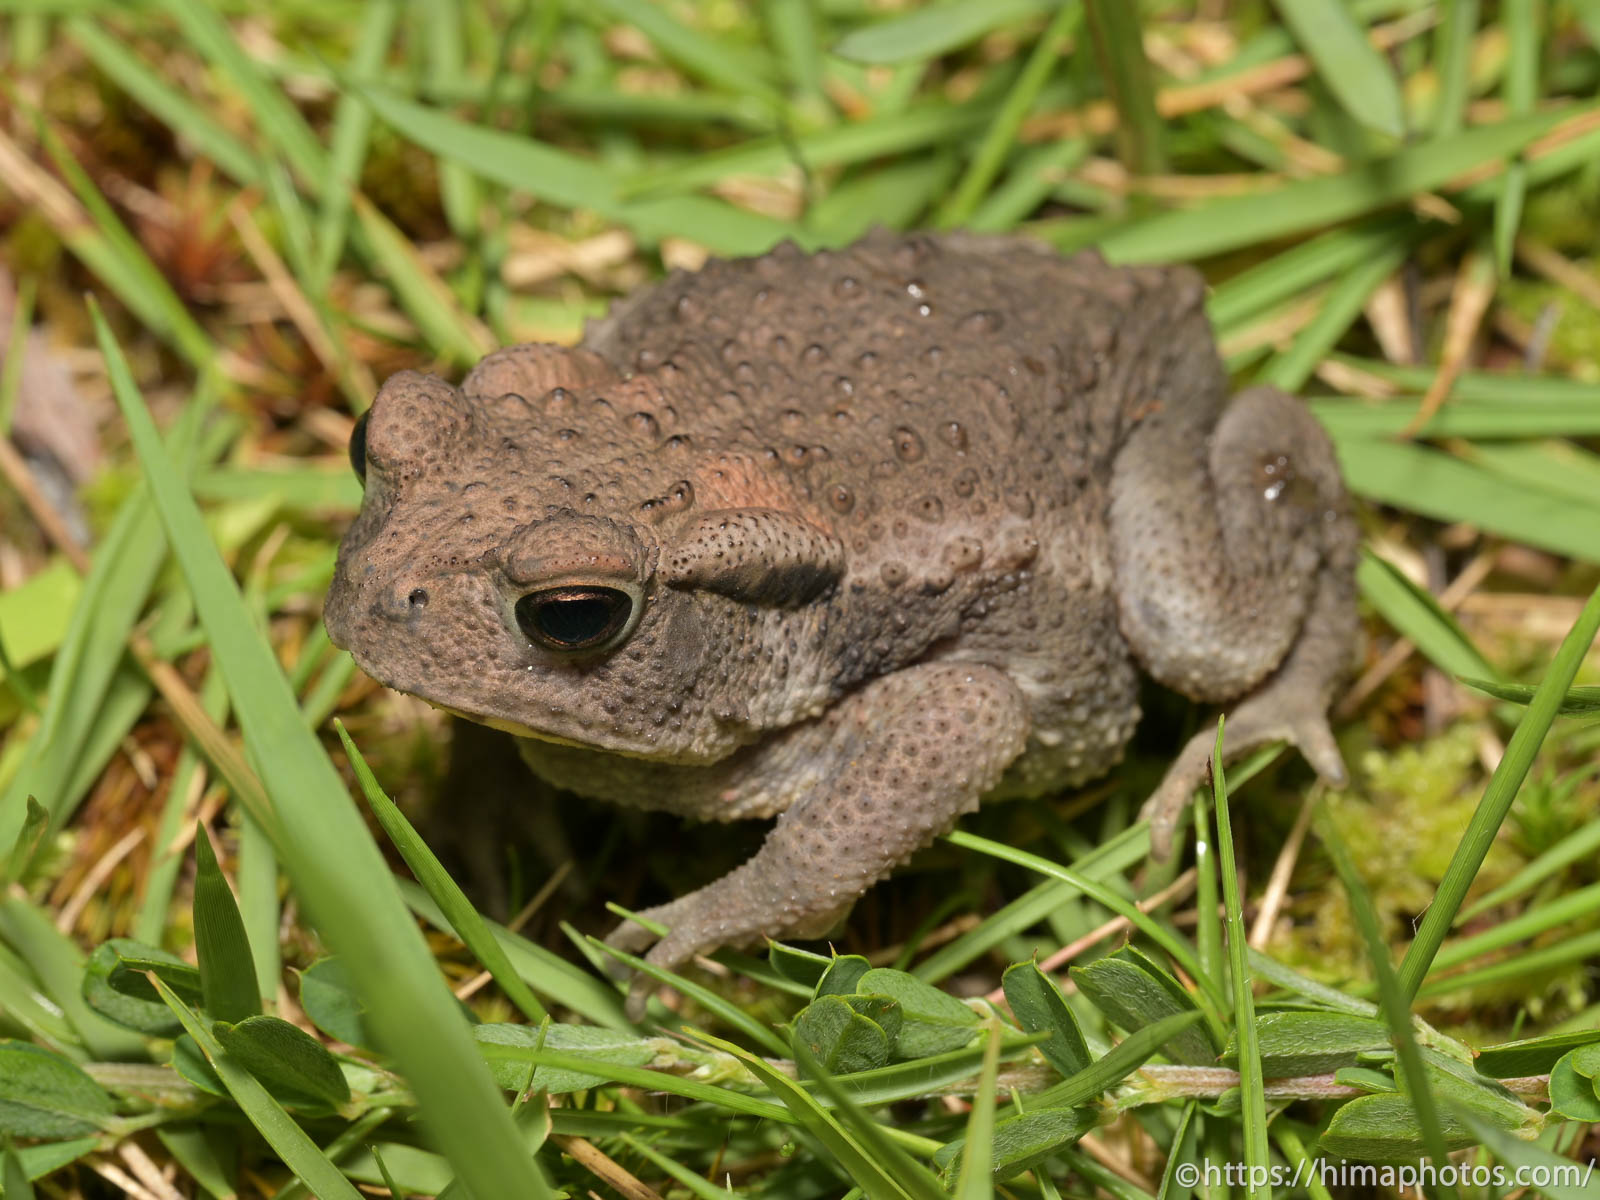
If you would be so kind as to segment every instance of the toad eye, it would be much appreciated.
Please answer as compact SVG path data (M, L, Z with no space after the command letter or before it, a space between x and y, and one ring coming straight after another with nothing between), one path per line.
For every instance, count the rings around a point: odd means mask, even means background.
M521 597L515 604L514 615L521 630L533 642L548 649L560 651L577 651L597 648L611 640L628 624L634 602L626 592L607 587L579 585L544 589Z
M366 452L367 430L371 409L361 414L354 424L348 445L349 457L353 470L364 486L367 470L367 456Z

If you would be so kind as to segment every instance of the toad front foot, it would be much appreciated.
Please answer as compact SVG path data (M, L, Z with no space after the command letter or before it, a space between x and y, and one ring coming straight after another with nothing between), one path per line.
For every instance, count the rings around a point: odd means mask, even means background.
M825 935L869 887L972 810L1023 748L1028 726L1026 703L1012 681L992 667L957 663L919 665L870 683L802 732L830 767L819 783L784 811L755 857L726 876L689 895L641 914L670 928L645 956L651 964L675 970L698 954L723 946L748 946L765 936L811 938ZM607 941L628 952L642 951L655 937L641 925L627 921ZM654 982L640 976L631 986L627 1010L635 1020L641 1015Z

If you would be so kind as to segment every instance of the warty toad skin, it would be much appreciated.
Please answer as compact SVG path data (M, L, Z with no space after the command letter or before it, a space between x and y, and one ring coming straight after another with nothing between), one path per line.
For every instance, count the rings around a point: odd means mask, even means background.
M971 235L903 236L879 232L846 250L808 255L791 246L673 276L616 306L575 348L524 344L489 355L460 385L406 371L386 381L353 448L366 478L365 504L345 537L325 611L330 636L380 682L514 734L532 771L577 795L708 819L778 818L759 853L723 879L645 914L671 929L661 940L629 923L612 940L669 969L717 946L824 934L866 889L988 797L1040 794L1086 782L1117 764L1138 719L1138 673L1227 712L1228 753L1288 738L1329 781L1345 773L1324 714L1353 652L1356 532L1329 440L1298 400L1265 388L1232 397L1203 310L1203 281L1189 268L1113 268L1091 251L1067 258L1023 240ZM1207 728L1184 747L1147 807L1159 846L1206 768L1214 735Z

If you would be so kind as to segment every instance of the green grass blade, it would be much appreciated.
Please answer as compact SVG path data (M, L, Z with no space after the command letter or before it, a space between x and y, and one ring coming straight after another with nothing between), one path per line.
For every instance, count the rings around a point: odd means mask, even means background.
M1276 6L1303 52L1313 61L1321 78L1346 111L1360 123L1398 139L1405 133L1405 113L1399 86L1389 66L1370 42L1345 0L1276 0Z
M955 0L916 9L852 32L833 46L833 53L842 58L862 63L891 64L937 57L980 38L995 29L1049 10L1057 0Z
M1419 226L1410 216L1384 216L1324 233L1244 270L1215 286L1207 305L1208 314L1221 335L1236 332L1253 317L1281 303L1295 298L1327 279L1343 277L1399 241L1411 242Z
M750 1015L712 990L670 971L665 970L643 959L609 946L599 938L590 937L588 941L593 950L624 964L633 970L674 988L695 1001L701 1008L767 1051L781 1057L789 1054L790 1046L764 1022Z
M1440 22L1436 30L1434 62L1438 79L1437 96L1432 126L1433 136L1449 136L1459 132L1464 123L1474 37L1480 14L1480 0L1446 0Z
M937 950L911 972L926 982L936 982L950 975L1009 937L1039 922L1058 907L1082 894L1076 886L1058 878L1039 885L990 916L979 926ZM1093 881L1103 881L1145 858L1149 851L1148 825L1133 825L1120 834L1102 843L1071 865L1075 872Z
M1532 978L1576 967L1600 953L1600 930L1566 937L1549 945L1524 951L1512 957L1478 968L1428 980L1419 991L1419 997L1428 1000L1474 988L1514 988Z
M17 1150L8 1137L0 1148L0 1188L5 1196L10 1197L14 1200L34 1200L35 1194L29 1174Z
M666 166L644 171L622 182L619 191L623 197L686 191L711 185L739 176L774 175L799 163L813 171L884 158L892 155L946 144L983 125L995 113L991 104L975 101L960 105L937 102L922 103L906 109L793 138L752 139L724 150L702 154Z
M727 1112L785 1125L797 1125L799 1119L782 1105L693 1079L648 1069L613 1063L600 1063L583 1055L509 1044L484 1042L477 1047L483 1058L495 1061L516 1062L589 1076L602 1073L608 1078L625 1086L682 1097L690 1101L707 1103ZM718 1047L739 1055L746 1053L723 1042Z
M1237 1049L1242 1117L1243 1161L1249 1176L1248 1195L1270 1197L1270 1188L1265 1185L1270 1164L1262 1067L1248 960L1247 937L1240 894L1225 772L1222 768L1224 724L1220 719L1212 761L1212 792L1217 824L1217 854L1226 918L1226 938L1233 992L1233 1026Z
M65 31L102 73L159 121L188 139L198 152L236 182L247 187L260 182L261 166L253 151L130 50L126 44L89 17L72 17L62 24Z
M1195 937L1200 970L1213 981L1213 991L1219 995L1228 995L1228 971L1226 963L1217 871L1215 842L1210 836L1210 808L1204 789L1196 788L1192 807L1195 850L1196 887L1195 898L1197 921Z
M939 152L863 172L856 172L808 209L803 222L813 245L842 247L865 235L874 224L893 229L911 228L955 176L958 164L954 154Z
M1509 880L1463 910L1462 920L1470 919L1529 892L1538 885L1574 863L1589 861L1600 852L1600 822L1589 822L1567 835L1520 870Z
M1087 12L1087 24L1093 39L1095 55L1108 96L1117 111L1117 133L1120 157L1129 170L1137 174L1155 174L1165 166L1164 125L1155 107L1155 87L1145 51L1139 6L1122 0L1082 0Z
M462 163L483 178L563 207L590 209L609 220L616 220L643 238L687 237L723 254L758 254L785 238L801 233L790 223L762 216L707 197L681 196L623 201L618 196L618 179L608 168L533 140L465 122L380 89L356 87L375 112L407 138L445 158Z
M1157 1053L1163 1044L1203 1018L1199 1010L1171 1015L1144 1027L1131 1034L1085 1070L1033 1096L1030 1101L1030 1108L1060 1107L1069 1108L1088 1102L1119 1083Z
M150 975L151 982L203 1052L245 1116L289 1168L323 1200L360 1200L361 1195L257 1079L229 1056L207 1026L158 976Z
M1007 176L972 213L965 223L972 230L986 232L1002 232L1010 230L1048 199L1064 174L1087 158L1090 148L1087 139L1059 139L1040 147L1031 147L1019 155Z
M420 329L427 346L450 361L463 366L475 363L493 348L488 332L462 310L454 294L425 263L414 246L374 205L358 194L352 200L359 227L378 267L386 274L400 305Z
M1559 649L1529 708L1510 740L1444 876L1402 964L1399 976L1404 995L1415 998L1435 959L1543 741L1552 724L1560 704L1600 626L1600 589L1595 590Z
M1403 989L1394 969L1371 898L1349 853L1331 821L1319 821L1319 835L1344 886L1355 919L1376 974L1382 1010L1399 1063L1403 1087L1418 1118L1423 1140L1436 1167L1443 1169L1449 1164L1449 1151L1424 1060L1412 1032L1411 998ZM1436 1185L1441 1196L1454 1197L1456 1189L1441 1182Z
M276 821L270 825L285 869L327 944L343 959L367 1007L366 1018L378 1041L392 1056L417 1095L426 1124L466 1183L480 1195L550 1196L550 1190L529 1159L485 1068L480 1065L463 1019L414 923L404 912L391 877L331 764L308 729L270 647L262 641L240 600L234 580L212 546L201 517L172 466L114 338L96 311L96 331L116 396L153 495L211 641L213 656L229 687L248 750L271 797Z
M269 999L276 996L282 971L282 961L279 942L282 913L278 895L279 877L276 856L270 837L247 813L240 822L236 871L239 911L254 965L258 995Z
M1504 0L1500 17L1509 43L1503 90L1507 111L1514 116L1534 112L1540 91L1539 74L1540 36L1545 28L1544 0ZM1493 237L1497 265L1502 278L1511 273L1515 239L1521 223L1528 179L1525 165L1518 161L1508 168L1495 203Z
M342 256L348 229L351 194L357 183L370 140L371 111L357 95L347 92L341 95L334 114L330 138L329 177L316 222L315 254L307 282L308 291L319 294L325 289ZM364 7L362 23L348 68L351 78L364 82L376 76L393 36L399 14L398 0L373 0Z
M193 910L196 948L205 1010L213 1020L236 1022L263 1012L249 943L235 898L222 872L207 830L199 828L195 840L197 869Z
M51 821L59 825L68 818L81 793L71 782L76 768L91 757L86 751L117 678L125 648L166 555L165 540L147 488L139 487L123 502L96 553L53 664L45 701L44 717L25 747L20 767L0 794L0 852L10 852L27 818L29 793L48 798ZM188 472L196 429L207 405L196 399L175 424L169 438L171 457L182 475Z
M1441 607L1433 596L1415 585L1391 564L1365 548L1357 570L1357 582L1361 592L1391 626L1413 641L1427 658L1449 674L1493 679L1498 674L1482 656L1452 616Z
M485 920L486 927L505 952L513 970L532 987L580 1016L589 1023L618 1030L632 1030L633 1026L624 1015L616 988L553 953L494 922ZM425 890L411 881L399 880L402 897L413 912L437 928L450 928L449 922Z
M203 378L216 368L217 348L210 335L200 327L164 277L77 160L73 156L53 127L41 120L37 126L42 145L90 216L93 228L60 229L63 240L84 263L151 332L169 342Z
M86 958L71 939L57 930L44 910L22 895L13 894L0 899L0 938L29 965L50 1001L59 1008L91 1057L101 1060L136 1060L147 1051L143 1038L101 1016L83 1000L82 989Z
M1024 67L992 121L960 182L940 211L937 224L944 227L964 225L977 209L1014 145L1022 124L1082 19L1083 9L1078 3L1070 1L1061 5L1041 38L1034 46Z
M594 7L622 24L643 34L669 59L709 83L735 93L758 97L765 101L776 103L779 98L771 82L774 73L773 66L765 56L706 34L678 20L668 8L645 0L592 0ZM693 6L681 11L694 13Z
M987 854L1003 861L1008 861L1069 884L1083 894L1127 921L1171 956L1201 987L1202 1007L1221 1006L1223 996L1211 993L1212 980L1203 970L1193 948L1180 936L1098 881L1082 873L1043 858L961 830L952 830L945 838L953 845Z
M888 1164L876 1160L853 1134L842 1126L836 1116L822 1105L797 1083L774 1069L762 1059L732 1044L701 1034L700 1040L735 1057L775 1095L793 1115L796 1121L821 1143L853 1182L872 1200L912 1200L916 1193L889 1174Z
M309 187L320 187L326 177L326 153L305 119L286 94L271 81L239 43L221 14L202 0L159 0L161 8L176 22L183 37L238 91L262 133Z
M797 1038L794 1049L797 1065L802 1071L802 1085L809 1083L829 1101L835 1120L859 1141L874 1160L884 1166L891 1177L904 1187L914 1200L946 1200L947 1194L932 1171L912 1157L905 1148L896 1143L853 1097L841 1081L819 1065L804 1042Z
M1297 334L1291 347L1268 362L1258 375L1258 381L1292 393L1300 390L1311 377L1319 364L1360 315L1370 297L1404 262L1411 248L1405 241L1396 239L1341 276L1325 294L1314 318Z
M1106 258L1119 263L1185 260L1208 256L1364 215L1441 186L1475 167L1510 157L1574 112L1570 109L1509 120L1407 148L1388 157L1352 166L1342 174L1292 183L1271 190L1229 198L1189 209L1167 213L1114 230L1099 243Z
M341 722L335 721L335 728L367 801L388 837L465 945L474 954L525 1017L537 1024L549 1015L512 966L503 948L493 937L484 920L400 810L385 793Z
M1528 1178L1541 1181L1531 1185L1531 1190L1551 1200L1593 1200L1595 1165L1593 1159L1586 1165L1555 1155L1537 1143L1529 1143L1470 1112L1461 1111L1458 1116L1488 1148L1505 1163L1525 1170Z
M1593 508L1586 512L1563 498L1531 491L1483 468L1422 446L1364 439L1342 439L1335 444L1348 487L1357 494L1446 522L1464 521L1529 544L1593 562L1600 562L1600 523Z
M807 102L820 108L824 104L822 38L822 15L809 0L763 0L762 13L769 37L775 48L789 81Z
M1445 945L1435 958L1434 969L1443 970L1508 947L1519 941L1530 940L1557 927L1582 921L1600 912L1600 884L1594 884L1565 895L1556 896L1482 932Z
M956 1183L955 1194L958 1200L992 1200L994 1189L991 1166L994 1154L995 1117L1000 1029L992 1025L986 1037L983 1064L965 1134L961 1169Z

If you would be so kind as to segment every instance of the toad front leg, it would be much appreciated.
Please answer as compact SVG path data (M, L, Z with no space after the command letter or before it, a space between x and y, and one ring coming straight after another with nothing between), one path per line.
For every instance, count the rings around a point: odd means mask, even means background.
M1346 773L1325 716L1335 690L1349 668L1357 635L1354 572L1358 534L1329 439L1304 406L1282 392L1260 387L1236 396L1212 431L1206 404L1169 399L1135 429L1117 460L1110 509L1120 624L1138 659L1155 679L1193 698L1229 705L1224 743L1231 757L1280 738L1296 745L1323 779L1339 784ZM1169 852L1177 816L1204 774L1212 752L1214 729L1190 740L1145 808L1158 856Z
M950 827L962 813L973 811L1023 747L1029 725L1025 700L1009 678L991 667L958 663L931 663L909 668L867 684L815 722L790 732L754 757L729 768L730 778L717 781L732 793L751 786L770 790L775 782L763 776L772 770L803 773L808 785L781 814L760 850L746 863L719 880L677 900L641 913L671 930L648 952L648 962L670 969L716 947L748 945L763 936L812 937L824 935L870 886ZM632 922L620 926L608 941L621 949L642 950L654 936ZM650 981L635 979L629 1011L641 1012Z

